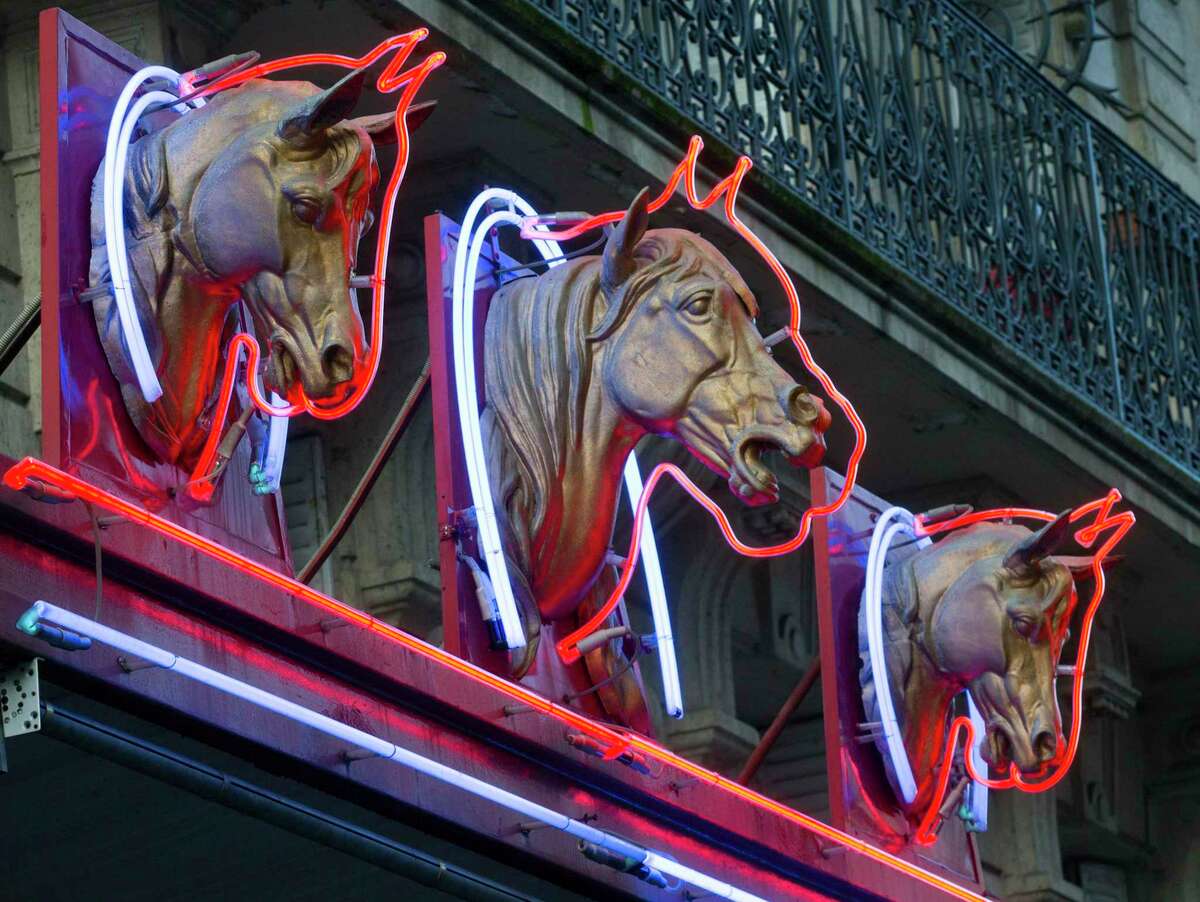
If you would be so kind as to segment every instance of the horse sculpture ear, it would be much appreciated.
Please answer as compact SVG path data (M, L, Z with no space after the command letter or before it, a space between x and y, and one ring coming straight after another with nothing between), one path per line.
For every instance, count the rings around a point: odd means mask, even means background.
M363 128L371 138L374 145L378 146L393 145L397 143L394 112L387 112L376 115L360 117L349 120L350 124ZM437 100L411 106L406 112L405 121L410 133L420 127L429 117L436 106Z
M277 130L278 136L291 143L305 145L322 136L327 129L348 118L356 106L362 94L366 72L360 69L349 74L327 90L309 97L284 115Z
M649 187L642 189L634 199L623 218L608 237L602 257L601 286L606 296L611 300L623 284L636 270L634 250L646 232L648 220Z
M1066 510L1037 532L1018 542L1010 549L1003 562L1005 568L1014 573L1026 573L1039 562L1050 556L1069 534L1071 510Z

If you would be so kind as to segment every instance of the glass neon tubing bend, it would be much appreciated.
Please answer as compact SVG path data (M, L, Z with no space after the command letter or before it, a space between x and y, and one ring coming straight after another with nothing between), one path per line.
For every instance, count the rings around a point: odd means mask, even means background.
M964 756L967 774L975 781L991 789L1015 788L1030 793L1045 792L1057 785L1066 775L1077 753L1082 730L1084 673L1094 620L1105 591L1104 561L1137 520L1132 510L1113 514L1113 508L1121 499L1121 493L1114 487L1103 497L1076 508L1070 515L1070 522L1075 523L1092 514L1094 519L1075 532L1075 540L1083 548L1090 549L1103 534L1108 533L1092 558L1093 591L1083 615L1073 674L1071 727L1065 745L1061 743L1056 755L1028 780L1012 763L1007 777L993 780L978 766L980 759L975 753ZM947 792L955 751L961 737L972 750L983 737L976 735L976 726L969 717L959 716L952 721L939 771L933 799L915 834L914 841L923 845L932 845L937 839L938 812ZM1025 518L1047 522L1056 518L1049 512L1025 508L1006 508L996 510L970 513L957 518L923 527L917 532L930 535L949 531L986 520ZM1075 591L1072 586L1072 609L1075 605Z
M717 896L739 902L767 902L763 898L735 887L710 875L682 864L669 857L565 815L517 794L397 745L376 735L350 726L335 719L121 632L43 601L37 601L32 609L39 621L45 621L88 637L218 691L242 700L367 751L380 758L405 766L526 817L530 817L586 842L591 843L686 882Z
M375 83L380 93L389 94L403 88L395 111L396 149L397 158L383 196L375 245L375 270L370 280L372 289L372 315L367 362L350 382L346 397L327 407L310 400L300 387L300 402L275 405L265 397L257 382L258 349L256 341L246 333L238 333L233 340L245 339L254 344L253 350L247 349L247 390L255 407L268 416L291 417L303 412L322 420L336 419L353 411L361 402L377 374L381 355L385 293L385 269L397 194L408 166L410 143L405 116L414 98L429 74L445 62L446 54L436 51L408 70L400 72L415 46L428 36L428 30L424 28L389 38L359 58L324 53L306 54L260 64L216 80L201 90L201 96L208 96L252 79L303 66L328 65L351 69L368 67L389 53L395 52ZM227 372L238 364L231 344L226 360L227 377L223 383L222 396L218 400L218 409L228 410L224 386L228 383L230 395L233 387ZM214 422L214 428L219 432L224 422Z
M880 514L873 531L869 548L862 602L865 607L869 655L886 747L903 802L910 803L916 798L916 785L894 709L882 636L882 575L887 553L893 538L901 532L914 537L912 514L900 507L891 507ZM932 543L931 538L924 536L917 540L921 548Z
M744 801L758 809L773 814L888 867L963 900L982 900L978 895L941 876L806 815L679 756L643 736L607 726L481 668L272 569L39 460L27 457L10 467L3 477L4 485L19 491L33 480L51 486L139 524L276 589L285 592L325 612L363 628L422 657L450 669L599 741L609 749L608 759L633 750Z
M493 228L502 224L519 225L523 221L516 215L537 216L533 207L519 195L507 189L493 188L481 192L470 204L461 225L454 261L452 292L452 333L456 391L464 453L479 532L480 545L495 589L506 644L511 648L524 644L493 505L478 415L477 369L474 351L474 291L482 246ZM669 715L678 719L683 713L681 686L662 574L648 512L644 514L643 527L646 531L642 559L655 628L664 692L664 705ZM643 488L635 454L631 452L624 469L624 478L634 515ZM551 268L561 263L562 250L556 242L533 239L535 246ZM509 210L492 213L476 228L476 219L487 203L507 203Z
M558 652L563 661L570 664L579 659L577 643L598 628L609 616L627 590L641 542L642 518L652 494L662 477L670 476L714 519L727 543L738 553L755 558L779 556L796 550L807 539L814 518L829 515L842 507L853 492L867 440L866 428L854 407L815 359L799 331L801 315L798 293L789 274L767 245L738 218L735 208L738 191L745 176L753 164L749 157L740 156L732 173L720 181L701 199L695 185L697 162L704 143L699 136L692 136L686 155L670 176L662 192L648 203L648 212L655 212L670 200L682 182L687 200L695 210L707 209L723 198L725 217L731 227L751 245L771 270L784 292L789 308L789 336L804 365L845 416L854 433L854 446L847 462L843 486L837 497L827 505L805 509L794 538L776 545L757 547L742 542L734 532L725 513L675 465L661 462L650 473L639 501L628 552L616 587L591 619L557 643ZM571 227L557 231L543 230L531 215L523 224L522 236L562 241L579 236L592 229L621 220L625 212L619 210L593 216Z
M126 83L116 102L108 127L103 165L102 194L106 252L121 331L139 387L146 401L152 403L162 396L162 391L132 299L129 277L124 229L124 186L125 166L130 138L140 116L152 103L176 101L178 96L159 89L142 95L130 110L129 105L135 93L149 79L164 79L177 88L182 78L179 72L167 67L154 65L139 70ZM174 105L176 112L183 113L192 108L186 103ZM203 99L197 97L192 103L197 107L204 105Z

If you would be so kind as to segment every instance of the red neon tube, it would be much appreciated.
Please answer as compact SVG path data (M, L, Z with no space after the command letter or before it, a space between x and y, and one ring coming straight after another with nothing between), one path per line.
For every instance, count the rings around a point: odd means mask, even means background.
M610 749L605 757L612 758L632 749L745 801L759 809L770 812L890 868L961 899L982 902L982 897L940 876L782 804L678 756L644 737L604 725L469 663L350 606L139 507L32 457L23 459L3 474L4 485L19 491L35 480L122 516L321 609L397 643L408 650L447 667L594 738Z
M247 352L246 382L250 398L257 409L266 415L291 417L303 412L323 421L338 418L351 412L361 403L377 374L382 348L386 262L397 193L406 172L410 151L410 144L406 116L413 100L427 77L446 60L443 52L432 53L416 66L400 72L416 46L428 36L428 29L421 29L388 38L364 55L357 58L335 54L317 53L294 56L260 64L215 80L200 91L199 96L207 96L252 79L303 66L328 65L351 69L366 68L390 53L394 54L377 79L376 85L381 94L390 94L402 89L395 111L396 150L397 158L383 196L376 241L375 271L371 277L372 295L372 322L366 366L358 369L345 388L341 400L327 407L309 399L301 387L296 387L300 400L277 408L261 392L257 382L259 350L257 341L245 332L235 335L227 351L224 375L216 409L219 415L192 477L193 482L207 476L212 469L233 390L239 347ZM193 495L205 496L206 489L193 487ZM207 495L211 495L211 486L207 486Z
M732 228L752 246L769 267L782 287L789 306L789 335L806 368L817 380L847 418L855 434L854 447L846 466L845 480L840 493L831 503L821 507L810 507L803 513L796 535L790 540L773 546L755 547L742 542L734 532L726 515L715 502L688 478L677 465L662 463L656 466L647 479L637 508L628 552L617 584L607 600L586 623L560 640L556 646L562 660L569 664L579 660L578 642L596 630L612 612L627 589L638 557L643 517L654 489L664 476L670 476L714 518L727 543L738 553L753 558L774 557L792 552L807 539L814 518L833 514L847 501L854 488L867 439L865 426L851 402L839 391L830 377L817 363L799 331L801 312L798 293L790 276L774 254L758 236L737 217L735 206L741 183L753 164L749 157L740 156L731 174L716 184L705 197L699 198L695 182L696 168L703 141L699 136L693 136L684 158L673 172L662 192L648 204L648 211L653 213L669 201L682 181L689 204L696 210L706 210L724 196L724 214ZM561 241L576 237L592 229L620 220L625 215L622 210L594 216L563 231L551 232L536 228L532 219L524 223L522 237Z

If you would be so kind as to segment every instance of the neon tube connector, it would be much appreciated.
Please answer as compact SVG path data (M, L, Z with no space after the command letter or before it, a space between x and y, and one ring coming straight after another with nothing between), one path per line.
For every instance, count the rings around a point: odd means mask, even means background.
M20 619L21 624L45 628L46 622L76 633L274 713L365 750L380 758L407 767L571 835L601 854L626 863L631 874L653 883L653 874L672 876L722 898L747 902L766 902L762 897L746 892L649 849L565 815L505 789L445 765L305 707L39 599Z

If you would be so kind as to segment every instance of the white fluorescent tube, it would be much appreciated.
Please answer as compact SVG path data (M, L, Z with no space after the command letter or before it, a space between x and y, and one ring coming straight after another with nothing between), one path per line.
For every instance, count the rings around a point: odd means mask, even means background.
M664 707L672 718L682 718L684 713L680 680L670 617L655 538L647 508L642 523L643 527L640 551L653 618L664 696ZM624 477L631 510L634 517L644 488L635 454L631 452L625 463Z
M269 416L269 420L267 440L262 462L263 478L270 491L275 492L279 491L286 448L289 417ZM271 396L271 404L277 407L284 405L284 399L272 391Z
M663 855L574 819L530 800L307 708L39 599L32 607L38 619L60 626L225 693L281 715L388 760L392 760L508 809L682 880L721 897L744 902L767 902L760 897L743 891Z
M869 548L863 597L868 638L868 649L880 718L890 761L904 802L910 803L916 798L916 784L896 717L889 681L882 632L882 574L887 552L893 537L900 532L915 537L912 515L902 508L892 507L880 514L873 531ZM923 547L932 541L925 536L918 544ZM907 522L890 523L897 518L906 518Z

